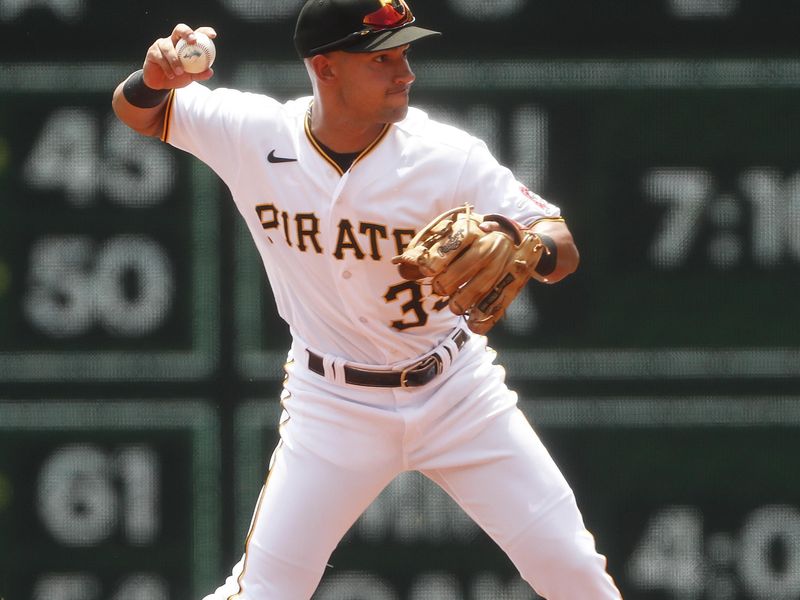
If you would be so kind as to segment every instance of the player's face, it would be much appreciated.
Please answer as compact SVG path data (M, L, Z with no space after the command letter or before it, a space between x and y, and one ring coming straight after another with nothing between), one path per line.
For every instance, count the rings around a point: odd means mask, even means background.
M335 58L338 68L340 101L346 110L351 111L351 115L360 120L378 123L392 123L402 120L407 114L409 102L409 92L415 78L408 61L409 44L393 49L369 53L354 53L338 52Z

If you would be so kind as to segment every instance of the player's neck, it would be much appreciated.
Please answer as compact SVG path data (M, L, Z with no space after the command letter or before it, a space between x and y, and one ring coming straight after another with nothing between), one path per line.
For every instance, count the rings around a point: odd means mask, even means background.
M366 123L334 113L324 111L319 104L315 103L310 108L310 126L311 132L316 139L329 149L341 154L358 153L368 147L384 130L386 124L378 123Z

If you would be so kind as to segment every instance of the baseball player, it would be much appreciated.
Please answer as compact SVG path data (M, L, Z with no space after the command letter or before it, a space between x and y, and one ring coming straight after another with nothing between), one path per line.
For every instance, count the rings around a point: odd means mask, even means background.
M517 405L484 335L513 297L507 291L531 278L554 284L577 269L579 255L559 209L528 190L492 156L483 142L409 107L409 91L416 78L407 61L410 44L439 33L419 27L405 0L307 0L298 17L293 41L310 77L313 95L281 103L267 96L204 86L213 73L184 73L174 47L180 39L195 43L195 31L183 23L148 49L143 68L118 85L112 102L117 116L137 132L158 138L201 159L226 183L260 253L282 318L289 324L292 337L281 401L280 440L256 505L243 556L225 583L206 600L303 600L313 596L332 551L361 513L399 473L416 469L439 485L500 545L535 591L549 600L619 600L620 595L581 517L573 492ZM467 292L473 278L497 272L476 294ZM214 39L213 28L196 29Z

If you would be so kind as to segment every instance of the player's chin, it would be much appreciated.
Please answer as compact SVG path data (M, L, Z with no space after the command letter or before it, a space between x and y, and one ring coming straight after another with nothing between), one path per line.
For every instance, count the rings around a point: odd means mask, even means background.
M408 106L395 108L387 111L387 115L383 122L391 123L395 123L403 120L406 118L408 111Z
M394 123L401 121L406 118L409 108L408 101L404 102L393 102L388 104L384 109L385 116L384 117L384 122Z

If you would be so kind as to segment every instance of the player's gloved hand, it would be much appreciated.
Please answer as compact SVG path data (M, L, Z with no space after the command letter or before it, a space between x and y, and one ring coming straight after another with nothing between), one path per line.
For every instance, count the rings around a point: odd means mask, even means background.
M408 280L420 280L429 278L434 294L449 297L449 306L453 313L466 316L467 325L474 333L485 334L495 325L531 277L542 255L548 251L537 234L522 228L512 220L500 215L481 215L473 212L471 206L465 205L442 213L422 229L411 241L402 254L393 258L392 262L398 265L400 275ZM495 227L481 227L482 223L497 223Z

